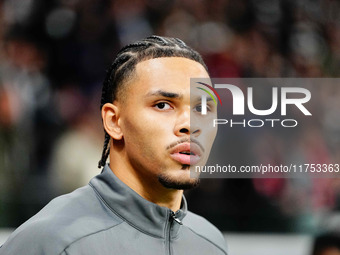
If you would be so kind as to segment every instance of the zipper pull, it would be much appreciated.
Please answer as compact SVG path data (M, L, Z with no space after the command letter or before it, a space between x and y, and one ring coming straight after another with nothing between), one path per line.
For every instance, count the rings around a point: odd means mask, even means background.
M173 211L171 211L170 214L171 218L179 224L182 225L184 224L181 222L182 221L178 219Z

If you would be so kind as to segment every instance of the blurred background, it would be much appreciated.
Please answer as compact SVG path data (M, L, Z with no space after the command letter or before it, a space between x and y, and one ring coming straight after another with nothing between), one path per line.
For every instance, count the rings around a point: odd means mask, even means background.
M0 0L0 228L15 228L36 213L55 196L71 191L85 184L100 171L97 167L101 154L104 135L99 112L101 88L106 69L122 46L151 34L178 37L201 53L207 64L212 77L340 77L340 2L335 0L158 0ZM307 180L297 183L293 180L273 179L256 180L248 179L203 180L200 188L188 192L189 209L207 218L223 231L232 234L231 240L243 240L238 234L252 234L307 235L307 241L302 237L300 245L311 245L311 237L324 232L338 232L340 225L340 184L338 180ZM340 157L340 127L331 121L327 127L309 133L306 140L301 142L301 152L311 157ZM270 157L278 157L280 151L262 146L259 154ZM339 115L339 101L331 100L329 106L335 116ZM324 142L325 136L333 141L332 156ZM275 146L275 137L269 137Z

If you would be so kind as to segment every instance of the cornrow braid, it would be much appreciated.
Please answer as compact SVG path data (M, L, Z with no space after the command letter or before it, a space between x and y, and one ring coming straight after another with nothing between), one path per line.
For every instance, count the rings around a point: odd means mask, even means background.
M117 97L118 92L123 86L125 80L130 77L134 70L136 65L140 62L151 59L163 57L184 57L195 61L199 63L207 70L207 68L200 54L188 46L180 39L157 36L151 36L123 47L118 53L115 59L107 71L106 77L103 84L100 109L102 109L103 105L107 103L112 103ZM103 149L102 156L98 164L98 168L104 167L110 152L109 144L110 142L110 136L105 130L105 139Z

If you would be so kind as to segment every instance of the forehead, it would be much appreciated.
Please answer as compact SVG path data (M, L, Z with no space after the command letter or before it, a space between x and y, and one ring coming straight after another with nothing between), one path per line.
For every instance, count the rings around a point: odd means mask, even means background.
M185 89L190 90L190 78L208 78L209 76L207 72L203 66L199 63L193 60L181 57L166 57L164 58L158 58L146 60L141 62L136 65L135 74L132 83L136 83L129 87L134 90L144 91L148 90L157 89L170 90L176 92L176 90L183 90Z

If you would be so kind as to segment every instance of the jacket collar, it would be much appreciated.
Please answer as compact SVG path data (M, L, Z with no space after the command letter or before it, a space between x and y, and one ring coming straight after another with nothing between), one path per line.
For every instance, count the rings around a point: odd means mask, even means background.
M143 198L128 186L125 184L113 173L107 164L103 169L102 173L93 178L90 182L90 186L92 186L105 202L112 211L125 221L137 229L147 234L157 237L165 238L167 230L171 225L171 235L176 236L181 226L181 225L175 222L171 224L169 223L172 221L171 214L172 211L168 208L162 207ZM176 218L182 221L187 212L187 204L184 195L181 204L181 209L176 212Z

